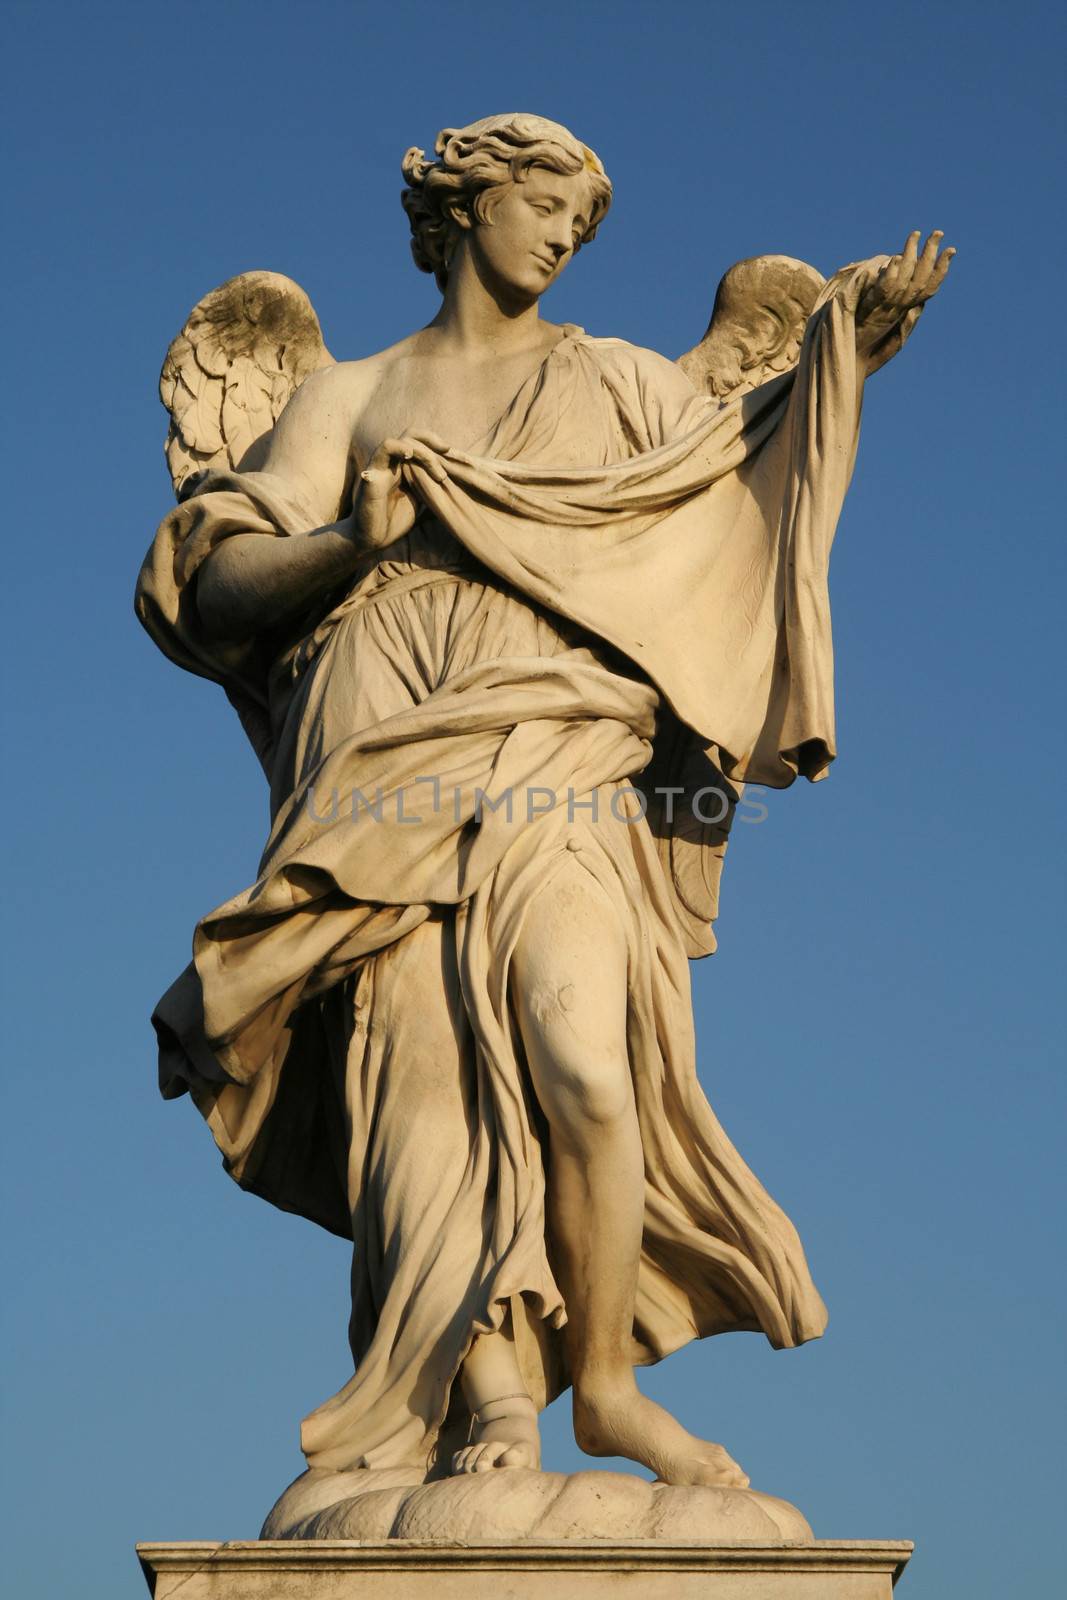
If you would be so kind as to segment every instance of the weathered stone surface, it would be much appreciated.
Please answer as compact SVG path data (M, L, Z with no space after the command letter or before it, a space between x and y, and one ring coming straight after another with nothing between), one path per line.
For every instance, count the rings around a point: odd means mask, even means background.
M363 1544L320 1540L238 1543L141 1544L137 1550L154 1600L301 1600L874 1600L888 1600L913 1546L902 1542L824 1541L803 1545L741 1542L717 1546L685 1541L525 1542L442 1546L413 1541Z
M192 1093L238 1183L353 1241L351 1379L305 1419L301 1440L312 1473L271 1513L270 1531L332 1539L648 1537L757 1540L810 1533L798 1512L747 1490L747 1468L641 1394L633 1372L701 1336L760 1329L777 1349L820 1336L827 1319L796 1232L720 1127L698 1081L687 961L711 952L726 838L743 786L821 778L836 753L827 561L855 456L865 379L900 349L950 264L939 233L829 278L784 255L739 262L722 280L707 335L677 364L652 351L543 320L539 300L606 219L612 186L597 155L558 123L516 112L440 132L432 158L413 146L402 160L414 258L443 291L431 323L363 359L334 361L304 292L276 273L246 273L200 301L169 349L161 378L177 507L162 522L137 586L140 618L171 660L224 686L270 778L272 827L257 882L201 920L190 966L156 1008L163 1093ZM674 1489L596 1474L540 1476L539 1411L573 1382L575 1439L592 1458L627 1457Z
M811 1542L813 1534L802 1514L786 1502L754 1491L716 1487L673 1487L619 1472L587 1471L570 1475L517 1469L460 1475L430 1483L396 1482L402 1474L387 1471L338 1474L305 1474L286 1491L265 1520L263 1539L337 1539L466 1542L531 1539L535 1541L644 1539L699 1540L712 1544L742 1540Z

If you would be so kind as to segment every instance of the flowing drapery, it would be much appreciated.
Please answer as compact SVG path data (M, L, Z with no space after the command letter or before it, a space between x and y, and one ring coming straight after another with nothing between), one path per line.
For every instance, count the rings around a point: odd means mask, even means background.
M455 1373L473 1337L512 1310L525 1382L542 1404L565 1382L558 1330L566 1316L545 1237L541 1132L508 1002L509 961L530 896L576 862L597 881L626 933L630 957L628 1044L646 1166L646 1215L634 1332L634 1360L654 1360L696 1335L758 1327L778 1346L817 1336L826 1320L794 1229L729 1144L697 1084L686 956L702 950L696 920L713 915L723 830L671 827L638 790L667 747L685 767L776 785L823 774L834 753L827 557L855 455L861 392L853 328L858 272L813 317L797 371L720 410L695 394L679 371L653 354L571 330L475 452L442 455L445 482L407 465L428 517L293 634L226 652L200 634L194 574L222 537L250 530L292 536L333 516L267 474L217 475L164 522L141 577L141 618L175 660L223 681L271 775L275 820L256 884L201 921L190 967L156 1010L164 1093L193 1092L235 1177L246 1187L355 1239L351 1382L305 1422L304 1446L314 1466L389 1465L429 1458L451 1400ZM530 809L534 790L557 803Z

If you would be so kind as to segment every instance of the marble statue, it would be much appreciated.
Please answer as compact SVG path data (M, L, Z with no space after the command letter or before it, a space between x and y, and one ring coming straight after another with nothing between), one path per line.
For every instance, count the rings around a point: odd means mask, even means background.
M350 1381L304 1420L302 1442L313 1480L409 1484L540 1468L538 1412L569 1385L576 1441L589 1455L629 1457L665 1485L744 1490L743 1466L640 1393L633 1372L699 1337L746 1328L785 1348L820 1335L826 1318L795 1230L727 1139L697 1082L688 961L711 953L723 852L744 782L775 786L824 776L835 753L827 558L854 461L864 379L898 351L950 266L939 232L825 279L805 263L774 255L737 263L721 281L708 334L679 360L539 317L540 297L604 223L613 191L600 159L561 125L516 113L441 132L433 158L408 150L403 194L416 266L436 277L442 304L429 325L367 359L334 361L304 292L276 273L247 272L202 299L169 349L161 379L177 505L164 519L139 576L138 616L174 662L223 685L270 783L272 825L256 882L202 918L189 965L155 1012L164 1096L191 1095L240 1186L353 1241Z

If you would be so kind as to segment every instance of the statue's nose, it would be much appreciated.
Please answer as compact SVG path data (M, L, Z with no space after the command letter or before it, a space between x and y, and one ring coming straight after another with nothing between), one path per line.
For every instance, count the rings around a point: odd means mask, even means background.
M546 240L546 244L556 257L562 256L570 247L569 231L563 218L553 218Z

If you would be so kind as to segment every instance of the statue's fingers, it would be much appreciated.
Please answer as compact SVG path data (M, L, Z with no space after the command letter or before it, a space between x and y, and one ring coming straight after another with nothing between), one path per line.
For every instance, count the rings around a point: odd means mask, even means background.
M440 436L434 433L426 431L420 431L409 436L414 442L423 444L440 454L448 454L450 450L448 443Z
M391 469L395 472L405 463L415 460L418 456L420 448L419 443L413 436L404 435L385 439L375 453L376 458L379 452L385 452Z
M380 443L373 453L363 475L364 481L370 481L368 475L379 474L387 474L395 478L397 474L397 461L403 459L407 441L396 438L387 438Z
M947 273L956 253L955 247L948 247L941 252L927 285L926 292L927 297L937 292Z
M914 230L908 235L901 253L892 257L887 265L882 286L884 300L891 305L898 300L901 294L911 282L916 265L918 242L921 236L919 230Z
M428 447L414 440L409 440L410 453L405 454L404 460L413 461L423 468L436 482L441 483L447 481L448 474L432 447Z
M360 473L360 480L363 487L362 493L371 500L386 499L395 487L397 475L388 465L376 466L372 463Z
M883 295L891 295L900 283L903 267L903 259L901 255L893 255L881 269L876 280Z
M410 442L417 446L423 446L434 452L437 456L446 458L446 467L457 462L469 465L475 460L470 454L451 445L439 435L427 432L420 432L410 435Z
M914 293L920 294L925 290L935 266L943 235L943 230L933 230L929 235L918 258L912 280L912 289Z

